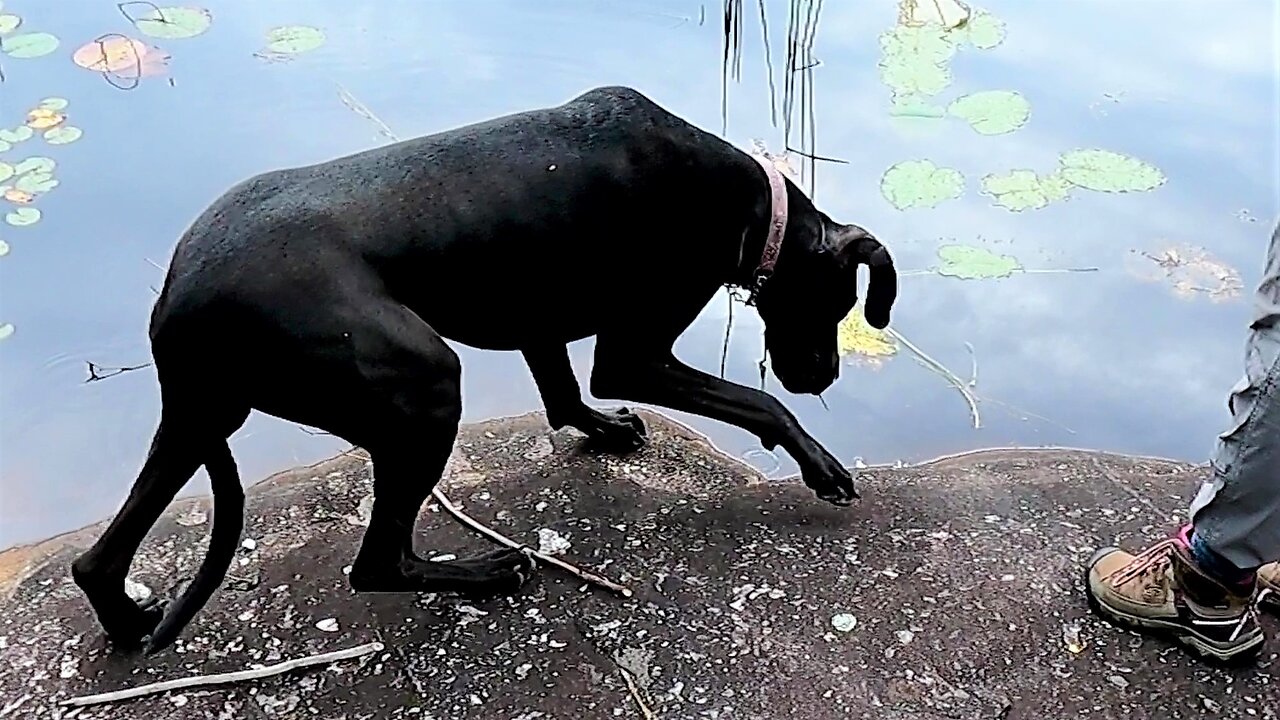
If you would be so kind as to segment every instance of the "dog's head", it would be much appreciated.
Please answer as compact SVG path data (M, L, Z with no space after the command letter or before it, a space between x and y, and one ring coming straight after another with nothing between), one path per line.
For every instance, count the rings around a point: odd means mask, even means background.
M868 232L859 226L837 224L819 211L792 217L775 270L757 296L756 305L765 326L765 343L774 373L788 393L819 395L838 379L840 363L837 345L837 327L856 304L858 267L865 264L869 270L869 284L863 310L869 325L881 329L888 325L897 290L897 276L890 253Z

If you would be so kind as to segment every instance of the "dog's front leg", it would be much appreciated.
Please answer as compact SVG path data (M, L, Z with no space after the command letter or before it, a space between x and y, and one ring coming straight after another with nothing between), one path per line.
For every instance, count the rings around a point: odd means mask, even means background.
M800 465L803 480L819 497L835 504L846 505L858 496L850 472L802 428L797 420L777 399L766 393L729 382L685 365L668 352L657 355L635 353L634 348L613 350L607 345L597 345L590 390L597 397L647 403L696 414L732 424L755 434L768 449L781 445Z
M642 420L624 407L608 412L601 412L591 408L583 402L579 385L573 371L566 346L562 344L550 344L542 346L523 349L522 353L540 393L549 423L555 430L569 425L586 434L590 444L607 451L620 453L637 449L644 444L646 431Z

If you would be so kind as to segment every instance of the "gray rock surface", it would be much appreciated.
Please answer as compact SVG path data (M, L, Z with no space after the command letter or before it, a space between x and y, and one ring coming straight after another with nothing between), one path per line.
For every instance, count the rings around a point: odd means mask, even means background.
M550 432L539 414L464 427L443 488L467 512L523 543L567 539L566 559L633 587L636 597L623 600L548 567L516 597L472 604L445 597L352 594L344 578L368 515L370 465L357 453L275 476L251 488L245 542L231 576L174 647L152 657L121 654L108 647L67 572L69 561L102 529L100 525L0 554L0 718L373 718L547 720L554 718L827 718L1106 718L1280 718L1280 646L1273 639L1256 664L1231 671L1200 665L1176 646L1113 629L1089 615L1081 590L1081 564L1098 544L1144 545L1176 523L1204 468L1166 461L1060 450L979 452L904 468L862 470L862 500L846 510L820 503L797 481L770 482L709 447L696 432L649 412L650 446L625 459L583 453L576 434ZM61 699L195 674L226 672L376 641L387 647L375 655L269 679L73 710L56 706ZM176 502L145 543L130 580L164 597L194 571L207 541L207 499ZM421 514L419 548L424 553L470 554L490 547L432 504Z

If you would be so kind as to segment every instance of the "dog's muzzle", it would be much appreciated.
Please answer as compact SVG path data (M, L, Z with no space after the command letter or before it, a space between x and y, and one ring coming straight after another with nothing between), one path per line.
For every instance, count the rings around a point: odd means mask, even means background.
M773 371L784 389L793 394L801 394L818 395L832 386L839 377L839 356L835 353L809 353L801 356L777 355L771 352Z

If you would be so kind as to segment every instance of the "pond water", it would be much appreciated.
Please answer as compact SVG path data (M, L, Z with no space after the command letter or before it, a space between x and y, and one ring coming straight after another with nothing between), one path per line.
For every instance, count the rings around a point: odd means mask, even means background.
M904 276L890 336L859 345L825 400L787 395L771 377L767 385L840 459L873 463L912 461L983 446L1066 445L1203 461L1226 420L1225 395L1239 374L1248 303L1277 210L1276 4L1265 0L1035 3L987 0L967 26L944 36L918 30L895 31L885 52L880 38L900 20L896 2L823 3L812 47L816 154L848 161L816 163L815 201L834 218L867 226L889 245ZM590 0L378 3L200 0L213 19L206 29L199 13L171 11L159 24L146 4L5 0L0 91L0 161L15 169L0 228L0 418L0 548L95 521L118 508L142 460L157 418L159 392L149 367L87 384L86 362L126 367L148 363L147 316L174 242L194 216L229 186L261 170L307 163L519 110L557 104L593 86L625 83L707 130L721 130L722 7L690 0ZM757 138L773 153L784 148L783 130L770 122L769 82L756 2L743 10L741 79L729 83L727 138L746 149ZM466 421L538 409L538 396L519 355L459 348L463 361ZM332 455L346 444L255 414L231 442L245 480ZM718 372L729 303L721 294L681 339L676 353L698 367ZM726 450L775 475L794 472L790 458L758 452L754 437L719 423L677 413ZM737 305L725 375L756 385L761 326L752 311ZM789 3L765 0L775 84L781 96ZM585 383L592 342L572 345L574 364ZM936 366L948 368L976 401L981 428L964 394ZM923 91L895 103L890 86ZM204 491L203 472L186 491Z

